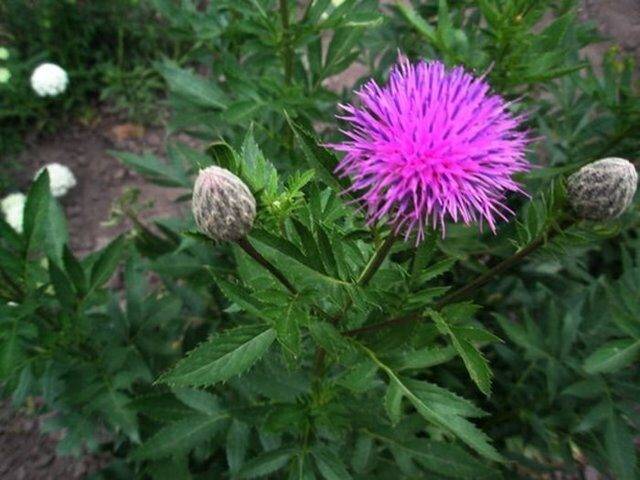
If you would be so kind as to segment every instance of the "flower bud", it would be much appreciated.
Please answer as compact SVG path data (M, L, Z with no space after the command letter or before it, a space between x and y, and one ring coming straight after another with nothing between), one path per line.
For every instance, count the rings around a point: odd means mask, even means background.
M567 178L567 186L568 200L579 218L597 221L603 221L615 218L624 212L632 202L636 189L638 176L634 165L625 159L617 158L606 158L586 165Z
M206 235L215 240L222 241L235 241L245 236L251 230L256 213L256 202L251 192L242 180L228 170L216 166L212 166L200 171L195 183L192 202L192 210L199 230Z

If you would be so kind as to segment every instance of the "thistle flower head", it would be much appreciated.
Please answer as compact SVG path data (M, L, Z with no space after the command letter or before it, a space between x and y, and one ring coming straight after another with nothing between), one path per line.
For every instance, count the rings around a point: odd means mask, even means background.
M41 172L46 169L49 174L50 186L51 194L55 197L61 197L67 194L69 190L77 185L76 179L69 167L58 163L50 163L39 169L36 173L34 179L38 178Z
M638 175L634 165L625 159L617 158L605 158L584 166L567 179L567 192L569 202L579 218L597 221L603 221L615 218L621 214L628 208L632 201L637 187Z
M235 241L245 236L251 230L256 213L256 202L250 190L242 180L228 170L216 166L212 166L200 171L195 183L192 202L192 210L199 230L204 234L215 240L222 241Z
M8 195L0 201L0 209L4 216L6 222L15 230L19 233L22 233L23 229L23 223L24 209L26 201L26 196L22 193L13 193Z
M381 87L372 79L357 94L361 105L343 105L344 115L340 117L351 124L347 141L329 146L346 154L337 167L337 172L352 179L351 191L358 192L367 212L370 224L386 217L406 238L415 231L418 243L423 238L427 227L445 229L445 220L462 221L466 224L485 221L495 231L496 221L510 211L504 204L505 192L521 190L511 177L514 173L529 170L525 158L526 134L518 130L522 118L510 114L507 102L499 96L490 93L488 83L482 78L475 78L460 67L449 70L440 62L421 62L414 65L402 57L390 74L389 82Z
M68 83L68 76L65 70L53 63L43 63L34 70L31 76L31 85L37 95L42 97L51 96L56 96L62 93L66 90Z

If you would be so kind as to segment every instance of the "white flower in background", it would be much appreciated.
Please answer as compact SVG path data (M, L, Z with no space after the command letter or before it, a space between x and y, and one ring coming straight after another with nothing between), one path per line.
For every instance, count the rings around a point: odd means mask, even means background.
M23 230L23 217L26 200L26 196L21 193L10 194L0 201L0 209L4 216L7 223L15 230L21 234Z
M65 70L55 64L49 63L45 63L38 66L33 72L31 78L31 86L38 95L42 97L49 96L56 96L65 91L68 84L68 76Z
M8 82L11 77L11 73L7 68L1 67L0 68L0 84L2 84Z
M67 166L57 163L51 163L38 170L35 176L36 180L44 169L47 169L49 176L51 194L55 197L61 197L67 194L67 192L77 184L76 178L71 170Z
M7 60L9 57L9 53L8 49L4 47L0 47L0 60Z

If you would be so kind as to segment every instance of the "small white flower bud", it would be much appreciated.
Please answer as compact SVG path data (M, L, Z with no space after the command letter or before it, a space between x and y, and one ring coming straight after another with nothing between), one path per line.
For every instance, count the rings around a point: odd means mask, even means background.
M192 202L192 210L199 230L204 234L215 240L222 241L234 241L244 237L251 230L256 213L256 202L250 190L242 180L228 170L216 166L212 166L200 171L195 183Z
M636 190L638 178L637 172L633 164L623 158L606 158L586 165L567 178L567 186L568 200L579 218L597 221L603 221L615 218L621 214L628 208L632 201Z
M65 70L53 63L45 63L38 66L33 72L31 76L31 85L35 92L41 97L52 96L56 96L62 93L66 90L68 83L68 76Z

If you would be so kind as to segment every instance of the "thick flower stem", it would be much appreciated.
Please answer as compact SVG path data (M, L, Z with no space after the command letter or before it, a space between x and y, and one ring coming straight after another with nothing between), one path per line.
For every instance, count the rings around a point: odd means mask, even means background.
M373 254L365 268L360 275L356 283L357 286L366 286L373 277L390 251L398 235L391 231L380 247ZM349 298L344 306L339 313L332 318L332 324L337 324L340 319L352 305L353 299Z
M390 251L397 237L396 233L390 232L382 244L374 253L369 262L361 274L357 281L357 286L366 286L375 274Z
M444 297L436 303L435 308L440 309L445 306L467 297L472 293L487 283L492 279L501 273L509 269L518 263L527 256L546 243L546 238L541 236L511 256L507 258L459 289L452 292Z
M388 234L381 246L375 251L370 260L362 272L356 283L359 286L366 286L373 277L380 267L390 251L397 237L393 231ZM314 365L314 370L318 378L322 376L324 372L326 352L323 348L317 347ZM350 297L346 304L338 315L334 316L330 321L335 325L351 306L353 301Z
M272 274L287 290L294 295L298 294L297 290L279 269L272 264L257 251L245 237L235 241L237 242L235 243L257 262Z
M444 297L434 305L434 310L440 310L446 306L469 296L496 276L506 271L517 264L529 255L548 242L549 239L560 233L569 226L572 222L563 222L558 226L551 229L551 231L538 237L525 247L509 257L505 259L490 269L462 287L452 292ZM379 323L370 325L347 331L344 334L348 336L356 336L360 334L407 323L418 319L422 317L421 313L417 313Z

